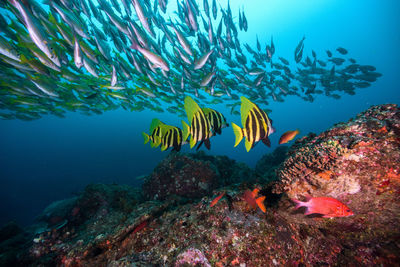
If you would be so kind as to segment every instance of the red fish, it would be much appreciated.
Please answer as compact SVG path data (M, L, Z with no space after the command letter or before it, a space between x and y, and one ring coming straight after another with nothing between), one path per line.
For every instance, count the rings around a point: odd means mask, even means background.
M212 201L210 204L210 207L212 207L217 204L220 199L225 195L225 192L222 193L214 199Z
M258 188L257 188L252 191L248 190L245 191L244 196L244 200L254 209L256 209L257 205L265 214L266 210L266 209L264 205L265 196L257 197L259 190Z
M147 226L149 221L147 220L144 221L140 223L133 229L132 234L133 235L141 230Z
M294 130L296 131L288 131L281 135L283 136L280 137L279 144L284 144L294 139L294 138L298 133L299 135L299 130Z
M347 206L336 199L328 197L307 197L307 201L303 202L298 200L292 199L292 201L296 203L295 209L302 207L306 207L307 209L305 215L313 214L315 213L324 215L323 218L341 217L345 217L350 216L354 214Z

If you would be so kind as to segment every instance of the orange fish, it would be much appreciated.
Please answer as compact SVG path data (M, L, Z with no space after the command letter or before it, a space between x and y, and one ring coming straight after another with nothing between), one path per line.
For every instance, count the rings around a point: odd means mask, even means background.
M222 193L214 199L212 201L210 204L210 207L212 207L217 204L220 199L225 195L225 192Z
M257 197L259 190L258 188L257 188L252 191L248 190L245 191L244 196L244 200L254 209L256 209L257 205L265 214L266 210L266 209L264 205L265 196Z
M284 144L294 139L294 138L298 133L299 135L299 130L294 130L296 131L288 131L281 135L283 136L280 137L279 144Z
M303 202L298 200L292 199L292 201L296 203L295 209L302 207L306 207L307 209L305 215L313 214L315 213L324 215L323 218L341 217L345 217L350 216L354 214L347 206L336 199L328 197L311 197L307 197L307 201Z

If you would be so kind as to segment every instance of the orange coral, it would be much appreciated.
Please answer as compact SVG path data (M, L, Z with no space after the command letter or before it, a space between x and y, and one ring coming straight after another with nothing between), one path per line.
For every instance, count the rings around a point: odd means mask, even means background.
M326 180L330 180L330 179L333 174L333 172L329 170L323 172L321 172L317 174L318 176Z
M387 133L388 131L386 127L387 126L384 126L378 130L377 131L377 132L382 133Z
M398 170L393 170L393 168L390 168L386 175L388 178L399 179L400 179L400 173L399 175Z

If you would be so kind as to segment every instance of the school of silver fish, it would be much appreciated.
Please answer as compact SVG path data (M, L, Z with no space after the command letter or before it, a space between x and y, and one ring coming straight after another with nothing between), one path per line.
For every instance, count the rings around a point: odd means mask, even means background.
M225 9L215 0L176 0L176 10L171 9L168 0L42 0L0 0L0 119L34 120L48 114L64 117L67 111L78 111L84 114L98 114L121 107L130 111L140 111L148 109L158 112L168 111L185 118L184 99L189 95L195 98L202 106L223 103L230 109L232 114L239 115L240 96L244 96L258 105L268 105L270 100L283 102L286 96L296 95L306 101L313 101L317 94L323 94L338 99L343 92L354 96L356 88L368 87L381 76L373 66L357 64L356 60L347 57L347 49L340 47L333 51L327 50L325 56L318 56L313 50L310 56L304 55L304 36L295 49L293 63L282 57L274 56L276 50L272 36L270 43L262 47L257 36L255 49L250 44L240 42L239 31L248 31L248 22L243 8L239 9L238 16L232 15L229 0Z

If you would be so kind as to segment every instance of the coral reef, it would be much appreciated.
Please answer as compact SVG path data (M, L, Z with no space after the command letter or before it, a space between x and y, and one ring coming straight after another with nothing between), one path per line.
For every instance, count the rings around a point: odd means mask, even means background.
M346 123L340 123L319 135L311 134L297 141L290 149L283 163L284 147L261 159L256 168L258 175L252 174L255 182L244 182L245 174L238 170L229 170L228 166L235 163L226 157L215 157L202 154L188 155L172 154L158 166L152 176L157 182L152 185L157 189L146 189L147 198L143 198L137 189L115 185L91 185L77 198L57 203L48 208L40 218L40 222L23 232L14 226L14 234L0 240L0 263L15 266L322 266L398 266L400 261L400 169L400 111L396 105L383 105L372 107ZM301 210L295 210L291 198L302 198L308 194L314 196L330 196L340 200L352 209L354 216L329 219L316 215L305 216ZM206 174L207 190L198 185L178 195L177 186L162 197L166 200L154 201L154 193L160 191L159 183L169 181L167 175L172 175L182 184L186 178L196 183L202 182L198 173ZM266 212L253 208L245 201L244 191L259 188L259 195L265 195ZM210 207L210 202L222 192L226 193L215 206ZM229 185L229 175L237 175L235 182ZM54 216L62 217L58 222L52 224ZM269 170L275 170L279 180ZM44 223L46 231L36 231L43 228ZM201 190L197 195L193 190ZM188 164L194 165L191 171Z
M383 187L389 190L392 186L396 187L399 181L395 176L400 173L400 154L399 147L400 115L399 108L395 105L383 105L372 107L346 123L340 123L317 136L312 134L297 141L288 153L288 156L277 172L281 182L277 188L277 192L285 192L292 198L298 198L306 193L315 196L319 195L337 197L359 193L363 194L368 191L379 193Z

